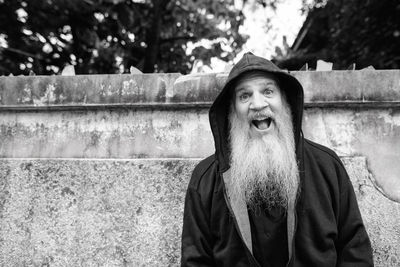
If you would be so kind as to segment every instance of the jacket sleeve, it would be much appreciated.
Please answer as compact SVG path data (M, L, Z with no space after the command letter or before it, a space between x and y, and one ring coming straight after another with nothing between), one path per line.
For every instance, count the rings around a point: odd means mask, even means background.
M344 267L350 267L373 266L373 262L372 251L370 241L362 220L353 187L342 164L340 174L339 181L341 181L340 190L340 201L339 199L340 206L338 226L337 255L338 255L337 266Z
M207 213L203 206L199 193L192 188L189 187L186 194L185 202L182 237L182 243L181 266L213 266L212 247L212 240Z

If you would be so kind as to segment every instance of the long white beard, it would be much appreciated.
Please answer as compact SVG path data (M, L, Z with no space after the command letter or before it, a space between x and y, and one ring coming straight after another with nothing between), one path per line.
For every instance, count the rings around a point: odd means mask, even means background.
M255 209L261 206L268 209L275 207L279 207L287 210L289 201L295 201L297 195L299 183L299 176L298 167L296 161L295 146L291 114L289 106L285 103L284 111L280 114L275 114L276 129L275 134L269 134L260 138L249 136L250 126L248 121L243 121L238 118L235 111L231 110L229 117L230 123L231 165L231 181L233 189L232 197L243 198L249 207Z

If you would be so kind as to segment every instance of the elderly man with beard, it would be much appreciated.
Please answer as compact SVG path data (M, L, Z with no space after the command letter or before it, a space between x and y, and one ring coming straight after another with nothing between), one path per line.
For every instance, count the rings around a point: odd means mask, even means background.
M200 162L193 172L186 194L182 240L182 266L366 266L373 266L371 245L362 220L351 183L342 163L336 154L329 149L304 138L301 129L303 105L303 88L296 78L283 71L266 59L247 53L233 68L224 87L210 109L209 117L216 148L215 154Z

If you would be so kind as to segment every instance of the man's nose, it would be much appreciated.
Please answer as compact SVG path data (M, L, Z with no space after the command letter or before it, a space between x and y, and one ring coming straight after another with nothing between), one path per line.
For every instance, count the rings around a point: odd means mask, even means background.
M250 104L250 109L257 110L261 110L265 108L269 105L267 100L266 99L263 95L259 93L255 93L253 96L252 100Z

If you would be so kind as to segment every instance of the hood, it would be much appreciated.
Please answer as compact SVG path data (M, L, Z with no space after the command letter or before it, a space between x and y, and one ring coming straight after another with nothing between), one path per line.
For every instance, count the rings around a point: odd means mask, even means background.
M264 71L264 72L274 74L279 81L281 88L285 93L292 112L294 133L296 145L298 147L300 136L304 101L302 84L300 84L298 80L287 72L280 69L270 61L261 57L256 56L249 52L249 53L244 54L243 58L232 68L225 85L211 106L209 113L209 118L215 144L216 156L220 166L220 171L223 172L229 169L229 161L230 153L228 137L229 135L229 128L228 117L230 105L230 101L233 94L235 81L245 73L253 70Z

